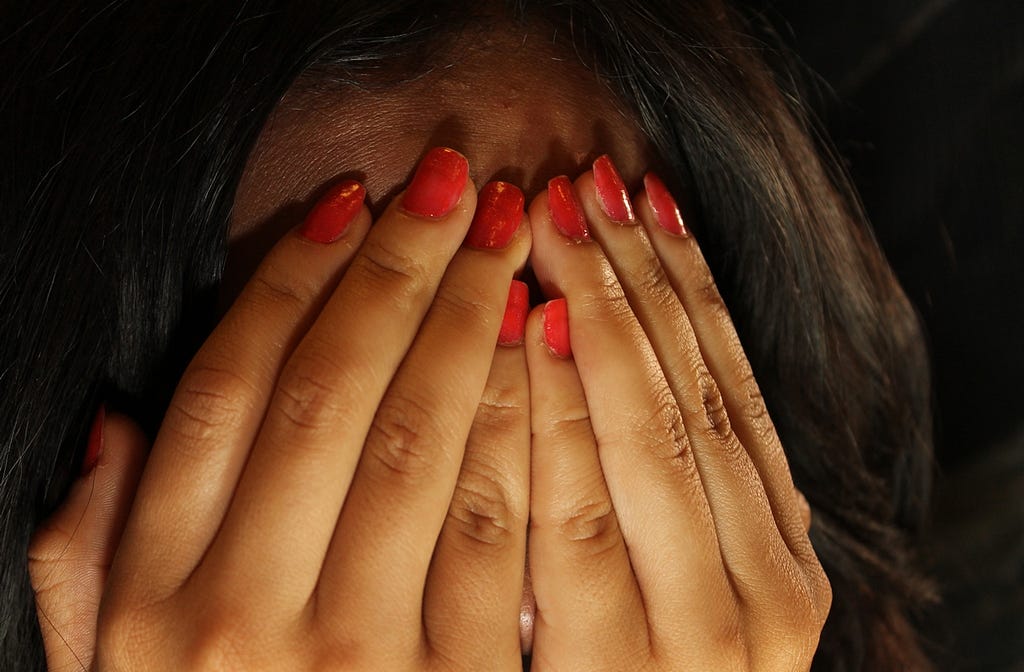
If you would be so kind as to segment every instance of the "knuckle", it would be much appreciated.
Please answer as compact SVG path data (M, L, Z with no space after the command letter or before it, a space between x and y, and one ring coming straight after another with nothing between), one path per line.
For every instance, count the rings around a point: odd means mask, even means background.
M604 274L600 282L588 293L584 297L583 305L589 307L592 319L598 320L614 324L618 324L635 319L626 295L615 275L611 272Z
M403 253L374 238L366 239L352 264L349 273L361 278L366 284L366 290L370 295L391 297L400 302L407 301L432 285L430 281L431 274L423 259L417 258Z
M673 469L673 473L680 469L687 471L695 467L691 445L679 407L671 391L666 389L653 401L651 414L642 420L637 431L630 437L623 437L635 443L635 436L641 436L648 443L658 448L658 455L664 458Z
M274 405L281 417L296 429L315 431L324 427L328 422L342 414L347 406L341 383L344 379L334 361L310 351L296 353L282 374L276 390Z
M686 432L682 417L673 397L671 400L663 400L654 418L658 425L663 439L669 447L669 456L671 461L679 463L692 461L692 453L689 438Z
M588 547L595 554L611 548L617 543L619 532L617 518L610 500L606 496L593 499L581 501L557 514L554 521L554 528L558 535L564 540Z
M485 325L489 320L498 315L498 308L487 303L484 293L469 287L448 285L442 286L434 298L431 309L447 323L462 325Z
M765 666L774 669L806 669L806 663L812 658L820 636L821 626L807 620L799 621L793 617L784 622L776 622L772 630L772 638L774 644L775 659Z
M201 362L190 367L177 389L169 405L163 426L182 438L197 441L201 441L220 436L225 431L235 428L244 416L257 392L253 384L240 374L235 372L228 366L213 362Z
M669 282L661 263L653 251L636 274L633 280L641 295L647 297L653 297L658 303L666 305L672 300L676 300L676 295Z
M767 600L773 605L765 619L769 622L775 641L786 644L779 650L791 652L801 660L812 654L827 615L827 609L822 612L822 595L815 579L804 571L789 557L790 563L776 572L780 579L774 591L774 599Z
M523 390L510 386L497 386L488 384L479 402L474 423L474 430L487 430L487 436L492 439L497 434L507 433L512 429L521 425L529 415L528 401L525 397Z
M756 438L764 442L774 442L776 438L775 427L769 414L765 400L749 366L745 365L740 373L738 388L742 407L739 411L746 420L748 426L752 428Z
M561 417L549 419L545 424L543 430L550 440L560 445L569 444L583 440L593 441L593 431L589 413L586 408L582 408L573 413Z
M719 318L723 317L728 318L729 314L728 310L715 281L709 270L705 268L702 272L701 276L697 285L697 296L705 310L709 310Z
M252 306L258 307L266 305L285 305L294 312L304 309L309 302L312 292L310 288L283 281L283 279L275 279L272 275L257 273L249 282L248 292L244 294Z
M514 544L525 517L525 503L512 495L510 484L496 473L472 462L465 464L459 477L448 514L449 523L460 537L469 541L476 547L491 548L498 551L508 548Z
M431 447L440 445L441 438L434 424L435 411L425 407L412 397L391 392L382 402L373 421L371 433L365 451L375 462L393 476L405 479L417 479L434 472L442 452Z
M701 398L702 407L708 430L716 437L720 439L728 439L732 434L732 429L722 393L707 367L703 363L698 366L696 377Z

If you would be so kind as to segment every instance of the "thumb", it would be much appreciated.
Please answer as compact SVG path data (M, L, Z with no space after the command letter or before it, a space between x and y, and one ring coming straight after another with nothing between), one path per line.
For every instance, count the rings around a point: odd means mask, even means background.
M83 466L83 474L72 485L66 499L59 509L35 531L29 547L29 569L47 660L47 670L86 670L90 667L96 643L97 615L109 568L130 510L147 452L148 443L141 429L130 419L121 415L107 414L101 406L93 424Z

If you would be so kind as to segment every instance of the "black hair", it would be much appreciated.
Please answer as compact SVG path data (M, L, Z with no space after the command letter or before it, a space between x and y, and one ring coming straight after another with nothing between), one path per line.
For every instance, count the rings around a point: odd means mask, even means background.
M26 562L30 533L57 505L77 471L88 425L101 399L129 412L155 433L170 391L189 357L213 324L234 192L264 121L299 76L320 73L351 82L368 81L450 33L474 3L411 0L349 1L42 0L4 6L0 41L0 160L0 528L0 669L46 669ZM834 600L815 661L816 670L920 669L928 666L913 626L913 614L929 597L928 585L914 567L913 544L927 507L931 446L928 369L917 318L880 253L849 185L801 105L796 79L761 28L718 0L566 0L558 2L506 1L512 21L530 14L550 23L629 105L667 166L667 179L691 203L690 219L737 325L790 461L794 478L815 511L811 538L833 586Z

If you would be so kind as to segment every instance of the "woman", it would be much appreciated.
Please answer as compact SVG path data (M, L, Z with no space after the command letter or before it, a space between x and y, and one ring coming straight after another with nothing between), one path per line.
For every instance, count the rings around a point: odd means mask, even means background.
M902 669L926 666L910 618L925 592L911 562L910 538L923 512L929 444L926 373L916 322L837 171L820 161L788 82L765 67L738 17L718 3L375 3L204 3L183 17L155 2L93 6L63 2L17 11L5 49L4 142L20 158L4 179L3 351L4 401L5 663L17 669L43 669L40 621L51 666L95 658L98 669L344 665L505 669L521 653L517 624L524 566L530 566L538 610L534 639L537 668L799 668ZM537 280L530 320L522 327L522 288L514 289L504 346L494 349L513 274L528 260ZM814 511L809 546L789 474ZM128 415L154 440L142 482L136 483L146 442ZM682 219L651 167L679 190ZM704 255L736 325L725 319ZM121 413L93 423L100 402Z

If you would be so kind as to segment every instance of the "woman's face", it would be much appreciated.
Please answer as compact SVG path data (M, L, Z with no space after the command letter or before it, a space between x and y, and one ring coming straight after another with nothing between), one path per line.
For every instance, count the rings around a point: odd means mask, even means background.
M231 249L225 280L225 300L232 299L274 241L298 222L325 187L345 176L363 181L372 210L378 213L409 180L417 159L431 146L450 146L467 156L477 188L496 178L521 186L528 200L546 186L548 179L564 173L574 178L602 153L611 154L628 187L637 188L644 172L652 167L653 153L641 129L607 85L582 65L571 47L555 43L554 29L539 23L523 26L495 22L492 31L464 31L437 53L428 73L403 83L368 89L339 85L317 86L315 81L301 82L284 98L264 128L236 194L230 235Z

